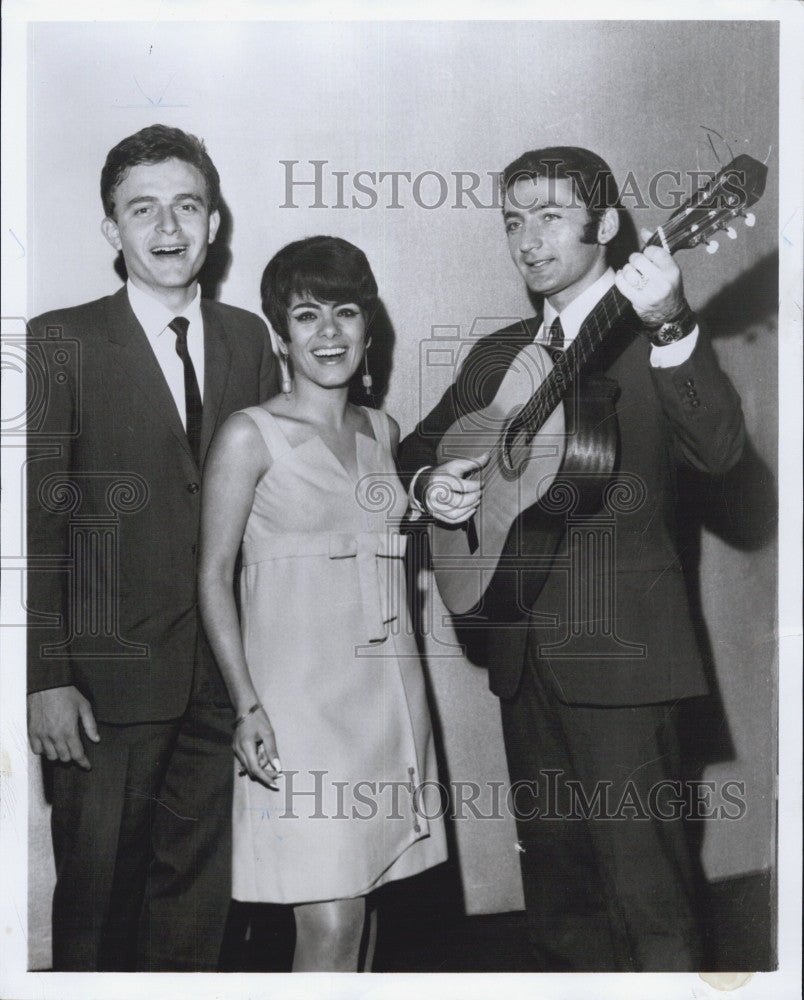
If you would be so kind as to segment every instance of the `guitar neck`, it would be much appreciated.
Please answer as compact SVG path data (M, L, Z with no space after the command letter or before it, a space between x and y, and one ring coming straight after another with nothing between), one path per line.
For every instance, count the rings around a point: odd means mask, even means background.
M516 424L525 428L529 436L535 435L572 386L606 338L609 333L630 306L629 302L613 285L585 319L578 334L567 349L556 357L553 368L515 420Z

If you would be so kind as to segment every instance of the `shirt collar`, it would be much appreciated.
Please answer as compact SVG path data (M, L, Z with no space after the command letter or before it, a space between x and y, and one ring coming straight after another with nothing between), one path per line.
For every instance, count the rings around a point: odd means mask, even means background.
M583 322L597 303L614 284L614 271L609 267L596 281L582 292L558 314L545 298L543 310L543 327L546 332L556 317L560 315L565 344L575 339Z
M188 319L190 325L189 329L202 329L201 304L201 295L200 286L197 286L194 298L178 313L171 310L128 280L126 285L129 302L136 318L149 339L156 338L166 330L169 324L177 315L181 315Z

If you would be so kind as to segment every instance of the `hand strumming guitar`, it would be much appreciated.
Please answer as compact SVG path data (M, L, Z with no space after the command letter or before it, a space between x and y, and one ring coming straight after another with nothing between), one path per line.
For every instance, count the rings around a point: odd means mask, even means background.
M419 474L414 485L414 497L423 510L436 519L449 524L460 524L470 519L475 513L480 502L482 491L482 481L480 477L472 478L473 474L481 471L489 459L489 452L474 459L453 459L438 466L423 469Z

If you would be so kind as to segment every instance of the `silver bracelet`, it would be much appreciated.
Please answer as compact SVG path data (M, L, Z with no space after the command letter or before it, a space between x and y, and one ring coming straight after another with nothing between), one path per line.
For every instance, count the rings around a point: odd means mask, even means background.
M233 725L233 729L237 728L245 721L248 716L253 714L262 709L263 707L260 702L256 702L245 713L235 719Z

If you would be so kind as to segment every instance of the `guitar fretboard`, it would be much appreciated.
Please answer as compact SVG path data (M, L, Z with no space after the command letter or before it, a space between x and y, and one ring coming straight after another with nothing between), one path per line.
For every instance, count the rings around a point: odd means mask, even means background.
M554 360L554 366L537 390L517 416L509 429L509 434L523 431L530 438L537 433L583 371L610 331L631 305L616 287L612 287L600 300L583 322L578 334L566 350L557 354Z

